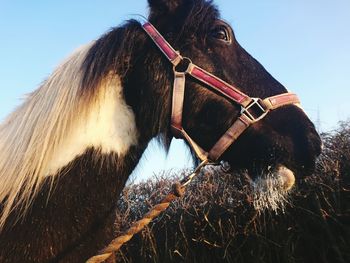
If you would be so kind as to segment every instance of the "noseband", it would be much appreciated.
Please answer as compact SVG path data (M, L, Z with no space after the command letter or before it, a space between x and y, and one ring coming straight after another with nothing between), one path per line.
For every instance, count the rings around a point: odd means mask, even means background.
M145 22L142 26L145 31L173 66L174 78L172 103L171 126L173 134L176 138L182 138L186 139L200 160L204 161L208 160L216 162L232 143L234 143L241 134L252 124L261 120L271 111L280 107L293 104L300 104L299 100L296 94L287 92L274 96L263 99L251 97L242 92L236 87L231 85L196 65L188 58L183 56L171 46L150 22ZM226 98L236 103L241 106L241 113L239 117L225 133L208 152L202 149L188 134L184 129L182 125L183 107L186 75L189 75L197 80L210 87ZM185 69L179 69L180 67Z

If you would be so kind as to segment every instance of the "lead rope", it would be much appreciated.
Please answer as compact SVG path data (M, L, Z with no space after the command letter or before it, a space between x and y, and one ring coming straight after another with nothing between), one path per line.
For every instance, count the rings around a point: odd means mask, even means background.
M143 218L133 223L130 228L121 235L110 242L105 248L101 250L99 254L92 257L85 262L90 263L98 263L103 262L107 260L116 252L120 249L122 245L130 240L133 236L139 232L146 226L155 218L168 208L171 203L176 199L183 196L185 192L187 185L191 183L194 178L199 174L202 168L209 164L209 161L206 159L199 164L193 172L185 177L179 182L173 183L172 189L164 199L158 204L153 207L149 212L145 214Z

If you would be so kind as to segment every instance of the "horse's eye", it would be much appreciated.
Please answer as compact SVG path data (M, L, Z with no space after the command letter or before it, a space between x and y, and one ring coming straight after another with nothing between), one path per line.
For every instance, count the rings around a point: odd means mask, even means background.
M228 28L227 28L224 26L217 26L212 32L212 37L225 42L230 43L231 41L231 37Z

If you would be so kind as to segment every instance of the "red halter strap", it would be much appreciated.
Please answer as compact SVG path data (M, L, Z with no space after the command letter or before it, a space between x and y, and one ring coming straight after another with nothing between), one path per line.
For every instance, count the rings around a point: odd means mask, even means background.
M174 49L164 38L150 22L144 22L143 28L153 41L173 65L174 77L171 123L172 131L175 137L186 139L200 160L206 160L217 161L220 157L227 149L250 125L262 119L272 110L287 105L300 103L297 95L289 92L263 99L250 97L241 91L235 86L231 85L196 65L188 58L181 56L179 52ZM228 130L222 136L212 148L209 152L204 151L187 133L182 126L183 104L184 100L185 80L187 74L215 90L228 99L233 101L241 106L241 114ZM182 72L177 71L176 66L181 62L187 62L188 65L186 70Z

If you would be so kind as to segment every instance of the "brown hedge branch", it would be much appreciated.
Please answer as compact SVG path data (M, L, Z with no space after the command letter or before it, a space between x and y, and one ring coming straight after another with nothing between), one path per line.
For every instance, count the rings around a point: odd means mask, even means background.
M117 255L117 262L256 262L350 262L350 126L344 122L337 131L329 134L323 134L324 150L317 163L317 169L314 175L298 182L297 186L289 195L284 210L277 213L265 210L259 213L255 210L253 202L253 190L249 180L244 173L230 174L214 167L208 170L188 187L186 195L169 207L169 209L119 251ZM142 217L145 212L165 195L176 178L169 179L169 175L164 172L158 179L127 187L119 202L116 225L116 236L128 227L130 223Z

